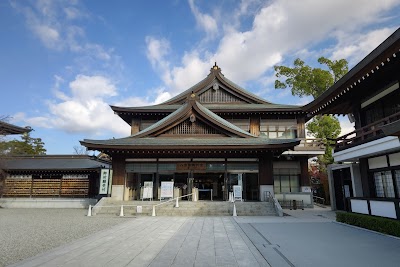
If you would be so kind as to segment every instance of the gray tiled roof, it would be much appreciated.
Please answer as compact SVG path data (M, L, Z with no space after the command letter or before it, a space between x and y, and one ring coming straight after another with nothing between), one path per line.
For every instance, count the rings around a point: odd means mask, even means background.
M11 124L7 123L3 121L0 121L0 135L19 134L21 134L32 131L33 130L29 127L21 127Z
M294 109L299 110L301 106L295 105L271 104L212 104L202 103L203 106L213 111L214 112L228 110L256 111L277 111L287 109ZM158 105L149 106L135 107L117 107L127 111L131 111L133 112L137 110L151 110L174 111L183 105L166 105L160 104Z
M229 128L242 133L248 136L255 137L257 137L245 131L233 124L227 121L219 116L208 109L206 108L198 102L196 102L197 107L204 113L213 119L221 124L222 124Z
M155 123L143 130L131 136L134 136L145 133L149 132L154 129L165 123L167 121L174 117L177 114L186 108L188 104L186 103L182 105L177 110L167 116Z
M75 157L71 156L67 157L37 156L39 157L17 157L3 158L1 161L1 168L5 170L91 170L101 168L108 168L110 164L93 159L89 157Z
M150 138L134 138L128 137L126 138L115 139L101 140L92 140L86 139L83 141L86 145L89 144L105 145L126 147L145 146L190 146L236 146L239 148L240 146L257 145L275 145L288 144L292 143L301 142L297 139L280 139L256 138L236 138L232 137L214 138L201 138L203 139L195 138L156 138L158 137Z

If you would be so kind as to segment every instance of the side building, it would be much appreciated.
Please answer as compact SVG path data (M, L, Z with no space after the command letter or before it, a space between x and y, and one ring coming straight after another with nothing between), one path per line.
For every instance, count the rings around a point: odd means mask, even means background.
M335 114L344 115L349 114L349 118L355 123L355 131L342 136L337 139L334 151L334 160L340 164L331 165L329 169L329 176L331 192L332 209L353 211L353 212L400 219L400 144L399 140L400 130L400 91L399 87L400 73L400 28L399 28L327 91L304 108L311 116L319 114Z
M180 195L190 194L193 189L199 190L200 199L227 200L235 185L241 186L242 191L241 198L245 200L264 200L270 193L282 200L303 200L312 205L308 172L308 158L325 152L318 140L307 140L305 134L305 123L308 118L300 106L273 104L245 90L226 78L219 67L215 64L206 78L184 92L161 104L141 107L111 107L118 116L131 126L131 135L125 138L102 140L82 140L81 144L91 150L98 150L111 156L113 169L112 197L123 200L143 198L143 188L146 184L152 186L152 197L159 198L161 183L165 181L173 182Z
M96 198L101 192L101 179L103 176L103 172L106 172L107 181L103 184L108 185L108 180L110 168L110 162L99 159L95 157L84 155L41 155L35 156L32 155L28 156L2 157L0 164L5 174L5 178L3 182L3 187L0 193L0 197L13 198L17 197L40 198ZM106 195L107 191L105 189L103 195Z

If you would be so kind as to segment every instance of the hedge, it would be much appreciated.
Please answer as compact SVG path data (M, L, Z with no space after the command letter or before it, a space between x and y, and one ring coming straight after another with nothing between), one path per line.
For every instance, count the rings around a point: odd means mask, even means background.
M400 237L400 221L392 219L361 214L354 213L340 212L336 212L336 221L364 228L382 233Z

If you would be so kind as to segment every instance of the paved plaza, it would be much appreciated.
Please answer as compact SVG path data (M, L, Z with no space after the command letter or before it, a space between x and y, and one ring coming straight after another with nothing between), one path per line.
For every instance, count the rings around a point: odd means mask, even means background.
M400 239L349 226L334 222L334 213L325 209L285 211L288 216L280 217L154 217L120 218L124 222L41 254L17 263L12 266L397 266L400 261ZM97 217L87 218L93 220Z

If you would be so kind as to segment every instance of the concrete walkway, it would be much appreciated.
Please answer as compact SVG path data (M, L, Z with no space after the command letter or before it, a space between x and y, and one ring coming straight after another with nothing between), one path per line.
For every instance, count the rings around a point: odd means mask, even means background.
M400 258L400 239L349 226L334 222L335 213L327 209L316 208L309 210L283 211L289 216L279 217L157 217L120 218L127 221L104 231L18 263L13 266L252 266L394 266L399 266Z

